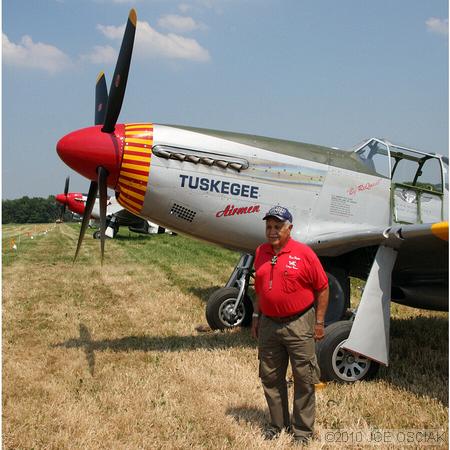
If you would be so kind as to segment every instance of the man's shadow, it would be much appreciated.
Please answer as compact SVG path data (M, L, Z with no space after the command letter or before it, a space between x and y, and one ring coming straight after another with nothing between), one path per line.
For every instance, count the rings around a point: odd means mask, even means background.
M226 409L226 414L230 416L239 424L243 423L250 425L251 428L257 427L261 433L265 430L268 422L268 419L264 410L257 408L249 406L242 406L240 407L234 407Z

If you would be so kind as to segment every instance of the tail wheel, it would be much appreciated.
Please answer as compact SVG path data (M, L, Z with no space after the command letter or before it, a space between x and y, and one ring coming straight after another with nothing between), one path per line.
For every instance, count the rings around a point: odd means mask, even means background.
M376 374L379 368L379 364L363 356L355 355L342 347L347 340L353 323L349 321L340 321L332 324L325 329L325 338L317 343L317 355L319 364L321 371L321 379L325 381L352 382L373 378Z
M238 326L248 326L252 320L253 306L250 299L246 294L234 312L234 308L239 292L238 288L223 288L219 289L212 294L208 300L206 311L206 318L209 325L212 329L221 329L232 328Z

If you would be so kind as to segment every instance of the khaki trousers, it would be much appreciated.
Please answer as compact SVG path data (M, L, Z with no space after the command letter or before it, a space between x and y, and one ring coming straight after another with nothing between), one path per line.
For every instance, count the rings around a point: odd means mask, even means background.
M295 437L312 438L315 416L315 389L314 384L318 383L320 373L315 353L315 342L313 336L315 320L315 310L312 308L303 315L294 321L283 324L276 323L267 317L261 316L258 335L259 356L259 373L268 405L271 419L271 425L281 430L289 425ZM288 394L286 376L289 360L291 364L294 381L293 413L291 422L289 415Z

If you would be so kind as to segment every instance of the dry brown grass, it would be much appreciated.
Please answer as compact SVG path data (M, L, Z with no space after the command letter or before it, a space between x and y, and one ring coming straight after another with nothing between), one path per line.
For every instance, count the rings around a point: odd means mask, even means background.
M3 445L5 449L68 449L78 448L101 449L229 449L290 448L290 437L284 434L277 441L267 442L262 439L261 430L267 418L267 410L257 373L256 347L247 330L199 334L193 330L196 325L204 321L204 301L196 294L195 271L181 262L177 280L192 280L192 286L179 286L155 264L142 264L124 250L125 243L108 242L104 268L100 268L97 241L86 238L79 262L71 264L77 231L63 224L25 248L19 256L3 267ZM447 336L447 314L423 313L404 307L394 310L392 364L389 370L382 370L377 380L351 385L329 385L318 393L317 432L327 429L365 430L378 429L447 428L448 415ZM220 271L209 273L201 287L220 285L232 269L220 266ZM417 329L430 335L416 342ZM310 448L323 448L324 442L313 442ZM158 236L147 238L156 246Z

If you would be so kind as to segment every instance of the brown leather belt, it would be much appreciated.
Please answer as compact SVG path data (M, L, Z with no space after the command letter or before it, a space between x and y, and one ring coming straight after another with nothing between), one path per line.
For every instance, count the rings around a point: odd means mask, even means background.
M304 315L307 312L314 306L314 303L308 307L304 310L293 315L281 317L264 316L276 323L283 324L288 323L297 319Z

